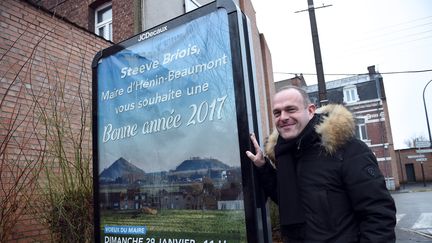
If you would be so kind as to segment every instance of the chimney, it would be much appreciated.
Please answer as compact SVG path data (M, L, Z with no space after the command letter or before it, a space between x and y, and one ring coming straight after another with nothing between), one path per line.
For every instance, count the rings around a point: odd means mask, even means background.
M369 75L371 75L376 74L375 67L375 65L367 67Z

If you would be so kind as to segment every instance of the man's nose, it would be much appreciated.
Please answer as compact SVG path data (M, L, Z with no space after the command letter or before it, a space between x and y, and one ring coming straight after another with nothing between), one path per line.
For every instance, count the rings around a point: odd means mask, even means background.
M281 116L280 116L282 120L286 120L290 117L289 113L285 111L281 111Z

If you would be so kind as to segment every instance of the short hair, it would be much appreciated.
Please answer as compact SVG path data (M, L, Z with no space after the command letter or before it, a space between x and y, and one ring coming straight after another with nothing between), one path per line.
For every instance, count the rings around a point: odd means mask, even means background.
M298 86L292 85L287 85L282 87L276 92L276 94L281 92L285 90L292 89L294 89L298 91L301 95L303 99L303 103L306 109L312 103L307 92L302 88Z

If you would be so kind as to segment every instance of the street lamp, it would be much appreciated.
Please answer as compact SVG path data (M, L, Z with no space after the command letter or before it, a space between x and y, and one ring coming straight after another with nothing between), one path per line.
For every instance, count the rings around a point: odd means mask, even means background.
M432 139L431 132L429 124L428 114L426 105L425 96L425 92L426 88L432 81L431 79L425 86L423 90L423 99L425 112L427 125L429 138L429 147L432 148Z

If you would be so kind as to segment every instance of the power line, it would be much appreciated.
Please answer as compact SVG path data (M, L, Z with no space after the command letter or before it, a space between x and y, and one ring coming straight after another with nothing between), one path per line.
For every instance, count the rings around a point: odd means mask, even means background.
M426 34L430 32L432 32L432 29L424 31L415 33L411 33L411 34L398 37L395 37L391 40L387 40L389 41L378 43L380 42L373 43L373 42L378 40L372 39L370 39L371 43L369 44L367 43L363 43L363 44L356 47L354 43L354 48L349 46L349 44L347 44L347 48L343 48L346 50L344 53L354 53L359 52L370 51L378 49L382 49L398 45L404 45L404 44L420 40L429 38L432 36L428 35L424 36L424 34ZM414 37L418 37L416 36L420 36L419 38L415 39L410 39L408 38ZM370 40L365 40L368 41Z
M397 74L406 74L415 73L432 72L432 69L427 69L423 70L418 70L400 71L381 72L378 73L382 75ZM367 75L370 73L346 73L334 74L330 74L326 73L325 75L332 76L352 76L363 75ZM287 72L276 72L276 71L272 73L279 74L299 75L300 74L304 76L314 75L318 75L317 74L313 73L303 73L299 72L295 73Z
M333 38L330 42L339 42L338 46L345 46L339 51L345 54L347 53L355 53L379 49L387 49L391 46L400 45L406 46L406 43L429 38L431 37L426 35L431 32L432 23L431 21L432 15L409 21L401 22L398 24L390 25L365 32L352 35L351 38L347 37L341 39L337 38Z
M411 32L415 29L420 29L418 28L424 29L431 26L432 22L426 22L428 23L424 23L406 27L402 28L399 25L397 29L395 29L385 28L384 31L379 32L375 31L373 31L362 33L357 33L359 34L355 37L361 37L363 38L348 40L350 43L357 42L362 42L367 41L371 39L377 39L388 38L395 35L399 33L404 34L406 34L402 32ZM419 33L417 33L408 33L408 35L415 35Z
M382 33L382 30L386 30L387 31L392 28L394 27L399 28L404 25L406 25L415 22L421 21L427 19L432 18L432 15L428 16L427 16L415 19L402 22L400 22L396 24L384 26L370 30L363 34L378 32ZM415 27L419 25L414 26Z

